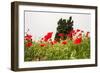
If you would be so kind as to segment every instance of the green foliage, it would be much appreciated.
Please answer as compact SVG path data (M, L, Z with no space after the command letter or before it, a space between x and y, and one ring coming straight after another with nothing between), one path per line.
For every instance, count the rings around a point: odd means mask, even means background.
M56 41L60 41L61 36L59 36L57 35L61 33L64 34L63 39L64 40L68 37L65 35L69 34L69 32L73 30L73 22L72 17L68 17L70 18L66 21L66 19L62 19L62 17L58 22L57 33L56 31L55 39Z
M42 42L46 44L46 46L42 47L39 45L41 43L37 42L33 42L34 45L30 47L29 48L25 47L25 52L24 53L25 55L24 60L27 61L36 61L51 60L66 60L81 59L86 59L90 58L90 39L88 38L84 38L80 44L73 44L73 41L72 40L68 40L67 38L68 43L66 44L61 44L62 41L58 42L57 44L53 45L47 42Z

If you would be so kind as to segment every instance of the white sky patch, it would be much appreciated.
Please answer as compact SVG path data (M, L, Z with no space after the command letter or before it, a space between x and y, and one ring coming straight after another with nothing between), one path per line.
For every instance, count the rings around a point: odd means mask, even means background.
M60 13L53 12L55 13L51 12L41 12L29 11L25 11L25 33L29 28L29 32L27 32L33 36L33 39L38 40L49 32L53 32L53 34L52 38L54 38L56 31L57 25L58 27L57 22L58 22L60 18L68 20L66 19L70 19L69 18L71 15L74 22L73 28L76 29L80 29L86 32L86 31L90 31L91 21L91 15L89 14L80 14L76 13L78 14L69 12L68 13L66 12L64 13L60 12L62 13L58 12Z

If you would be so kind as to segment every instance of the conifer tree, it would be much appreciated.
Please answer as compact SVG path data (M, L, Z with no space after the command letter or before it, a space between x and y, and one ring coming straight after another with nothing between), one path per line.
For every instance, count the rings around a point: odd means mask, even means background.
M57 30L56 34L55 35L55 39L56 41L60 41L60 39L65 40L66 40L67 36L67 34L69 34L73 29L73 21L71 15L67 21L65 20L67 19L62 19L62 18L59 20L57 24L58 24L58 26L56 30Z

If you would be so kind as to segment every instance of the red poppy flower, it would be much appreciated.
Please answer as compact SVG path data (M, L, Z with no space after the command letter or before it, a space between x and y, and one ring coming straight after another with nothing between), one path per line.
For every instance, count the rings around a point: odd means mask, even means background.
M46 44L40 44L41 48L42 47L46 46Z
M27 34L25 37L25 40L31 40L32 38L32 36Z
M32 42L28 42L27 44L26 42L26 47L31 47L32 46Z
M44 41L47 42L49 38L50 39L52 36L53 32L48 32L50 33L46 33L48 34L44 36Z
M80 44L82 40L82 38L78 38L74 40L74 44Z
M73 35L74 36L78 33L74 32Z
M53 41L56 45L57 41L56 40Z
M49 43L53 44L52 45L56 44L58 42L55 40Z
M65 44L63 45L67 44L67 41L63 41L62 44Z
M75 33L75 30L71 30L70 33L71 34Z
M76 32L79 32L80 30L81 29L77 29Z
M63 33L59 33L58 36L62 36L61 37L65 35Z

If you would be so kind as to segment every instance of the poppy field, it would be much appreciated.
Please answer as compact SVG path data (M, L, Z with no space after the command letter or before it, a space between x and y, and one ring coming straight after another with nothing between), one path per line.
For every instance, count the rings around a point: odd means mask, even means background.
M24 56L25 54L24 59L26 61L38 61L53 60L65 60L80 59L86 59L90 58L90 32L88 31L84 31L81 29L74 29L73 26L75 26L71 15L68 19L62 19L64 18L59 19L59 21L57 23L58 25L56 29L56 33L52 32L53 31L48 32L42 36L39 40L36 41L34 38L34 35L32 35L27 32L26 33L24 39ZM52 39L54 33L55 37L53 38Z
M57 39L53 40L51 39L53 32L49 32L40 39L41 40L36 41L33 39L32 38L33 36L29 34L26 34L25 39L25 44L24 42L25 48L25 53L24 51L25 55L24 60L27 61L38 61L53 60L66 60L81 59L86 59L90 58L90 32L86 32L86 33L83 31L79 29L75 29L77 30L72 30L69 34L65 35L63 33L59 33L58 36L63 37L59 39L61 40L59 41L55 40ZM63 38L65 36L67 36L67 38L65 41Z

